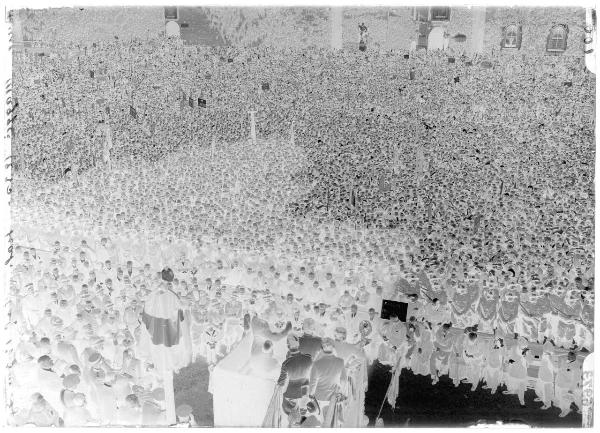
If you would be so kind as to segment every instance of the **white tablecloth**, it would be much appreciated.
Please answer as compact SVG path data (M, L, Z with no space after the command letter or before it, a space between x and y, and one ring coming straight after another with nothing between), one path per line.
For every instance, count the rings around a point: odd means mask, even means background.
M276 376L280 371L274 372L274 377L269 379L241 374L240 371L250 357L250 349L253 337L250 333L240 342L239 346L217 365L212 372L208 389L213 396L214 427L261 427L263 421L276 384Z

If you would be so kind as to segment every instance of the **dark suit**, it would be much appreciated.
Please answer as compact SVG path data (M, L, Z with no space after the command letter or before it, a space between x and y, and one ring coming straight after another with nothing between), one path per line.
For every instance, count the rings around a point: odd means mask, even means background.
M282 364L281 371L278 381L278 385L283 386L288 379L288 386L284 393L284 397L292 399L301 398L306 392L306 388L303 393L302 388L308 386L312 363L312 359L310 355L304 354L293 350Z
M310 375L310 394L315 396L318 401L328 401L341 384L346 380L346 373L344 364L344 360L330 353L323 353L318 360L314 361Z
M316 355L321 351L322 345L322 338L308 334L303 334L299 339L299 351L304 354L307 354L311 356L313 360L316 359Z

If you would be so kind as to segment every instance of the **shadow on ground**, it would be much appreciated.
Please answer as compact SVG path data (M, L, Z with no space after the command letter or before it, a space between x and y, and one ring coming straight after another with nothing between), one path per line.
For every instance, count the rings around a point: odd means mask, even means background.
M525 407L521 406L516 395L507 395L501 394L505 387L500 388L495 395L479 386L475 392L471 392L471 384L465 384L455 387L447 376L441 377L438 384L432 386L430 377L416 375L405 369L400 376L400 389L395 411L386 402L381 414L386 427L407 425L417 427L437 426L460 427L472 425L481 420L491 423L498 421L525 423L533 427L581 427L582 417L574 411L564 418L559 418L560 410L555 407L545 410L541 410L542 403L534 402L535 394L533 390L528 390L525 395ZM370 377L369 383L374 385L367 393L365 410L370 419L370 424L374 423L376 415L385 396L390 377Z
M534 402L535 395L532 390L528 390L525 395L526 406L522 408L516 395L503 395L503 387L494 394L480 386L475 392L471 392L469 383L455 387L447 376L441 377L439 383L433 386L429 377L414 375L410 370L403 370L400 379L400 389L395 411L386 402L380 415L387 427L398 427L406 425L417 427L437 426L454 427L462 427L472 425L483 419L492 424L497 421L525 423L533 427L581 427L582 416L574 412L563 418L558 417L560 410L554 407L548 410L541 410L541 403ZM184 369L174 376L174 384L176 405L189 404L193 409L193 414L199 426L214 426L212 396L208 391L208 366L202 358ZM365 410L372 424L383 400L391 377L371 372L369 382L371 386L366 396Z
M208 386L209 378L208 365L203 358L180 370L179 373L174 375L174 383L175 401L176 407L182 404L187 404L191 406L194 417L198 425L204 427L213 427L214 425L212 394L208 393Z

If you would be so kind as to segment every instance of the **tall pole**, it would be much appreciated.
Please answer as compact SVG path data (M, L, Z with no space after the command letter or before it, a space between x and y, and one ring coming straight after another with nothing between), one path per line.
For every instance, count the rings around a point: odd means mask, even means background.
M166 417L167 425L174 425L177 421L176 416L175 399L173 379L173 371L166 368L163 372L163 388L165 395L165 401Z
M256 145L256 132L255 119L255 115L256 111L251 111L249 112L250 116L251 130L250 129L252 144L255 145Z
M294 123L293 119L291 124L290 139L290 144L293 146L295 143Z

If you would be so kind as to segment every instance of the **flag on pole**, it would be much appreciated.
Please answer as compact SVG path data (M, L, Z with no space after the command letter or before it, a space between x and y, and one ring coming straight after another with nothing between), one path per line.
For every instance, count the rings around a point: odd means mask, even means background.
M402 293L407 295L410 294L415 293L415 288L405 279L401 277L396 281L395 286L395 288L398 288L401 292Z
M423 270L422 270L419 275L419 283L425 290L429 292L433 290L429 279L425 271Z
M399 391L399 369L397 364L395 370L394 370L390 384L386 393L386 397L389 405L395 409L396 405L396 401L398 397Z

